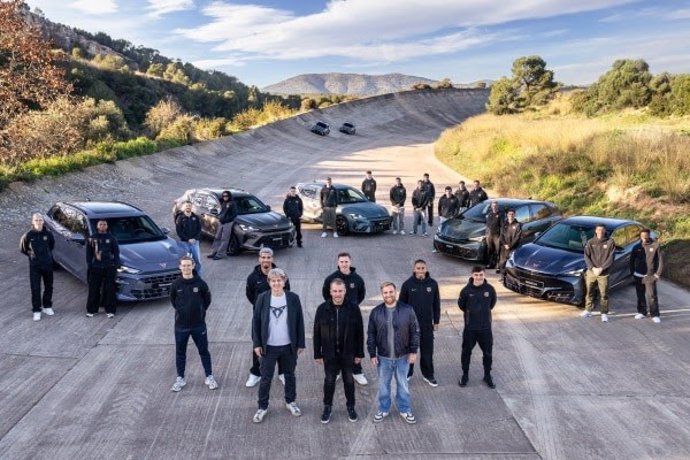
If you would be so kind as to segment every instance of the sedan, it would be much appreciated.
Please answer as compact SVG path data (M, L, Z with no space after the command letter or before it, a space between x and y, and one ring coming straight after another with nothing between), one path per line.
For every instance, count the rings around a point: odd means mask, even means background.
M585 294L584 274L587 269L584 258L584 247L587 241L594 236L594 230L597 225L605 225L606 233L612 237L616 246L613 265L609 272L609 287L614 288L620 286L632 280L629 265L632 249L639 240L639 233L643 228L642 224L629 220L584 216L576 216L561 221L540 235L534 242L518 248L507 262L504 283L506 287L516 292L543 299L583 306Z
M329 135L330 131L330 126L327 124L323 122L320 121L316 123L311 127L311 132L322 136L326 136Z
M339 129L340 132L343 133L350 135L355 135L356 131L355 125L349 122L344 122Z

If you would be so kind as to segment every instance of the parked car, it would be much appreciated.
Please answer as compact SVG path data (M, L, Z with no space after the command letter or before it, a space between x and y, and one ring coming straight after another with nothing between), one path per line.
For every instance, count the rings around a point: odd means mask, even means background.
M337 190L338 204L336 210L336 225L338 234L343 235L350 233L379 233L390 229L391 219L389 212L385 207L369 201L360 190L348 185L333 183L333 187ZM302 220L306 222L321 222L322 209L320 199L321 189L325 186L324 182L314 181L316 182L301 183L297 184L298 195L302 198L304 207Z
M329 135L330 131L330 126L327 124L323 122L319 121L312 126L311 131L312 132L319 135L324 136L325 136Z
M549 226L563 218L561 211L553 204L549 202L524 199L499 198L487 200L463 211L459 216L449 219L439 227L434 237L433 245L436 250L445 254L469 260L480 261L486 261L487 257L486 230L486 215L489 211L490 203L496 201L502 214L508 209L515 209L515 219L522 224L522 233L521 244L532 241L538 232L546 230Z
M339 129L340 132L350 135L355 135L356 131L355 125L349 122L344 122Z
M565 219L550 228L542 234L532 243L523 246L514 251L507 263L504 283L506 287L516 292L543 299L583 306L585 296L584 274L586 270L584 258L584 247L587 241L593 237L595 226L601 224L606 227L607 234L612 237L616 245L614 263L609 272L609 289L620 286L632 280L629 269L629 262L632 249L639 240L639 233L643 225L635 221L629 220L584 216L577 216Z
M214 239L219 220L218 216L220 209L221 195L223 190L229 190L232 194L232 198L237 207L238 214L234 222L233 230L228 249L228 254L235 255L244 250L258 250L263 246L275 249L291 247L295 244L296 230L291 221L283 215L275 212L258 198L252 194L243 190L229 188L225 189L217 188L189 189L174 202L172 212L173 218L182 211L182 203L188 199L192 204L192 211L199 216L202 226L202 235Z
M183 255L176 241L167 236L168 230L157 226L154 221L141 210L131 205L119 202L97 202L58 202L49 209L45 216L45 225L55 238L54 260L67 271L82 281L87 283L86 238L97 233L96 225L99 220L106 220L110 231L119 242L121 266L117 269L117 299L123 301L136 301L168 297L170 284L179 277L178 260Z

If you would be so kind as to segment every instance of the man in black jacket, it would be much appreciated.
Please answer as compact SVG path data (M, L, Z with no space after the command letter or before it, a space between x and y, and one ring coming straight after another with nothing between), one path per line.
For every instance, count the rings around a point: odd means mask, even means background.
M362 191L369 201L376 202L376 196L375 198L376 188L376 181L373 177L371 171L366 171L366 176L362 183Z
M492 201L489 209L486 215L486 231L485 235L487 250L487 263L486 268L495 268L498 263L500 248L500 234L503 221L502 214L496 201Z
M97 223L97 235L87 238L86 243L87 276L88 282L87 317L92 317L97 314L101 303L105 309L108 318L114 317L116 312L116 283L117 269L120 265L119 245L114 235L108 232L108 222L100 219Z
M284 202L283 209L285 216L288 217L295 227L296 231L296 240L297 246L301 248L303 239L301 229L301 217L303 213L303 203L301 198L297 194L296 186L291 186Z
M178 376L172 388L174 392L180 391L186 384L185 377L186 353L189 337L191 336L198 350L205 373L205 383L211 390L215 390L218 386L212 372L211 356L208 347L207 327L205 321L206 312L211 303L211 294L207 284L195 273L193 257L183 256L180 260L179 266L182 276L173 282L170 289L170 300L175 312L176 367Z
M409 235L416 235L418 225L421 225L421 232L423 236L428 236L426 228L427 224L426 217L427 209L429 206L429 197L426 191L425 192L423 181L419 180L417 184L417 188L413 191L412 199L413 213L413 230Z
M479 179L474 181L473 189L469 193L469 200L468 207L471 207L488 199L487 194L481 186Z
M438 205L438 212L441 225L447 220L454 217L458 214L460 207L459 202L457 198L452 192L452 188L450 186L446 186L444 195L440 199Z
M295 368L298 355L305 350L305 336L303 312L299 297L295 294L284 289L287 277L284 271L278 268L274 268L267 273L271 290L263 293L258 297L254 308L252 335L254 351L261 360L261 379L258 392L258 409L253 418L253 423L261 423L265 417L268 409L271 383L275 370L275 364L282 361L285 379L285 397L286 407L293 416L301 416L301 411L295 402L296 396L296 385Z
M495 289L486 281L484 269L480 266L475 266L472 271L472 276L466 286L461 290L457 304L464 314L464 326L461 359L461 364L463 373L458 385L465 387L468 382L468 375L472 350L478 342L483 354L484 382L491 388L496 388L491 376L493 339L492 332L492 310L496 304L497 298Z
M378 411L374 417L374 422L380 422L389 415L391 408L391 380L395 375L396 385L396 405L401 416L407 423L414 424L416 420L412 412L411 401L407 379L409 365L415 363L419 344L419 329L417 319L412 307L396 300L397 292L393 282L384 282L381 286L383 302L374 308L370 314L367 335L367 346L372 364L377 367L379 378L378 401Z
M642 319L647 317L647 307L654 323L661 323L659 310L657 290L657 282L660 278L663 270L664 262L664 257L658 241L651 238L651 233L649 229L642 229L639 235L640 241L633 249L630 260L630 271L633 276L635 284L637 299L637 308L638 312L635 316L635 319Z
M520 245L522 228L520 223L515 220L515 209L509 209L506 213L506 220L501 229L499 241L500 249L500 257L497 272L504 276L506 263L512 251L513 251Z
M195 263L195 269L200 278L202 275L202 268L200 260L200 247L199 243L202 229L200 219L196 214L192 212L192 202L187 200L183 204L183 212L178 215L175 221L177 234L180 239L179 245L185 254L191 254Z
M339 277L330 282L330 299L323 303L317 308L314 321L313 338L315 363L324 366L325 375L324 384L324 407L320 422L325 424L330 421L337 374L342 373L348 416L350 422L355 422L358 418L355 408L355 392L352 372L353 364L360 364L364 356L363 341L363 322L361 312L357 306L351 303L346 303L345 298L346 291L345 282Z
M428 203L427 208L428 216L428 225L431 226L433 225L433 217L434 209L433 211L435 196L435 188L434 184L430 181L428 173L424 173L423 178L424 189L428 197Z
M469 206L469 192L466 187L465 181L459 181L459 187L454 193L459 203L460 208L465 208Z
M400 290L399 301L412 306L418 321L420 333L420 365L423 378L430 386L437 387L438 383L434 377L433 354L434 333L438 328L440 317L440 296L438 284L429 274L426 262L421 259L414 261L413 275L404 282ZM411 378L414 371L414 364L410 364L407 378Z
M337 270L326 277L323 284L322 291L322 296L324 300L330 300L330 284L334 279L339 278L345 282L346 290L346 302L353 304L359 309L360 304L366 298L366 290L365 283L361 276L356 272L356 268L351 266L351 255L346 252L340 252L337 257ZM361 364L355 363L353 366L353 377L356 382L361 385L367 385L368 381L363 373Z
M32 217L32 228L21 237L20 244L20 251L28 257L33 320L40 321L42 312L49 316L55 314L52 305L53 281L53 260L52 253L55 243L53 235L45 229L43 216L36 212ZM45 288L41 297L41 279Z
M336 225L336 210L338 201L337 196L337 190L332 185L332 181L330 177L327 177L326 182L320 193L320 200L322 208L322 229L323 231L321 237L323 238L327 237L327 230L329 226L333 231L333 237L338 239L338 235Z
M216 260L222 259L226 256L232 236L234 221L238 213L236 205L232 198L232 193L226 190L221 193L221 208L218 215L218 222L215 237L211 247L212 251L207 257Z
M585 303L585 310L579 315L584 318L590 317L593 306L595 288L598 287L600 297L601 311L601 322L608 322L608 283L609 269L613 265L615 248L615 241L606 235L606 229L604 225L597 225L595 228L595 236L586 242L584 249L584 257L587 268L585 275L586 296Z
M406 195L406 189L402 183L400 177L395 178L396 183L390 190L391 211L392 219L392 225L393 235L398 234L405 235L404 226L404 222Z

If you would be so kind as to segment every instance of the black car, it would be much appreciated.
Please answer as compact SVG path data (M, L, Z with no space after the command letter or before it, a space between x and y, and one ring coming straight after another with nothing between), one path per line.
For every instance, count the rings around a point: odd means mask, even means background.
M522 233L521 244L531 241L535 238L537 233L546 230L549 226L563 218L562 214L558 208L550 202L521 199L498 198L485 201L465 210L457 217L449 219L440 226L435 235L433 245L437 251L453 256L469 260L480 261L486 261L487 257L486 230L486 216L489 211L491 202L496 201L502 214L508 209L515 209L515 219L522 224Z
M336 226L338 234L343 235L350 233L379 233L390 229L391 219L389 212L386 208L367 199L360 190L348 185L333 183L333 187L337 190L338 204L336 210ZM304 208L302 220L306 222L321 222L322 209L320 199L321 190L325 184L324 182L297 183L298 194L302 198Z
M170 284L179 277L178 262L183 253L175 240L167 236L168 230L159 228L151 218L138 208L121 202L97 202L59 202L52 206L45 216L46 229L53 234L55 240L54 261L82 281L87 283L86 238L97 233L96 226L98 221L103 220L107 221L109 230L119 242L121 266L117 269L117 299L123 301L135 301L168 297Z
M323 122L319 121L311 127L311 132L322 136L326 136L329 135L330 131L330 126L327 124Z
M183 202L189 200L192 204L192 211L199 216L202 226L202 234L210 238L215 238L218 221L222 191L227 189L231 192L233 201L237 207L238 214L234 222L233 230L228 249L228 254L235 255L244 250L258 250L263 246L275 249L290 247L294 245L296 233L294 226L290 220L284 216L273 211L255 196L248 192L236 189L202 188L188 190L179 198L175 200L172 212L174 217L181 212Z
M355 135L356 131L355 125L349 122L344 122L339 129L340 132L350 135Z
M517 249L508 261L506 267L505 286L511 290L538 298L583 306L585 294L584 275L586 268L584 257L584 247L587 241L593 237L595 227L600 224L605 226L607 234L612 237L616 245L614 263L609 272L609 287L614 288L632 280L629 268L629 263L632 249L639 240L639 233L644 226L637 222L629 220L584 216L566 218L553 226L542 234L533 242Z

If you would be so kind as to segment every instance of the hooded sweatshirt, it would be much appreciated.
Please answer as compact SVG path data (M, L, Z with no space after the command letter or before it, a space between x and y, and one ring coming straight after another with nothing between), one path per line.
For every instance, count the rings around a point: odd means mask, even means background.
M664 264L664 258L658 240L651 240L647 243L640 242L633 248L630 260L630 273L639 277L658 275L656 276L661 276Z
M417 317L420 328L430 328L435 324L439 324L440 318L440 296L438 284L435 280L431 278L427 271L424 278L420 280L414 274L403 283L400 290L399 301L408 304L412 306Z
M259 295L264 292L270 290L270 286L266 273L265 275L261 269L261 265L257 264L247 278L246 287L246 296L253 308ZM284 290L289 291L290 289L289 280L286 280ZM272 263L271 268L276 268L276 265Z
M355 267L350 267L350 273L347 275L343 274L340 270L337 270L326 278L322 290L322 295L325 301L330 299L330 282L338 277L344 281L346 289L345 301L359 306L366 296L366 290L364 280L356 272Z
M170 297L171 303L175 311L175 327L180 328L191 328L205 325L205 317L206 311L211 303L211 294L207 284L195 273L192 279L179 278L172 283L170 290Z
M34 267L52 268L53 262L52 252L55 244L53 235L44 227L41 232L38 231L33 228L23 235L20 242L20 251L29 257L30 265Z
M495 289L485 280L483 284L479 286L475 286L472 277L467 284L461 291L458 301L458 306L464 313L465 329L475 331L491 329L492 316L490 311L494 308L497 299Z
M601 268L602 270L601 274L606 275L614 260L615 243L613 239L606 237L600 239L595 236L586 243L584 250L584 257L588 269L597 268Z

